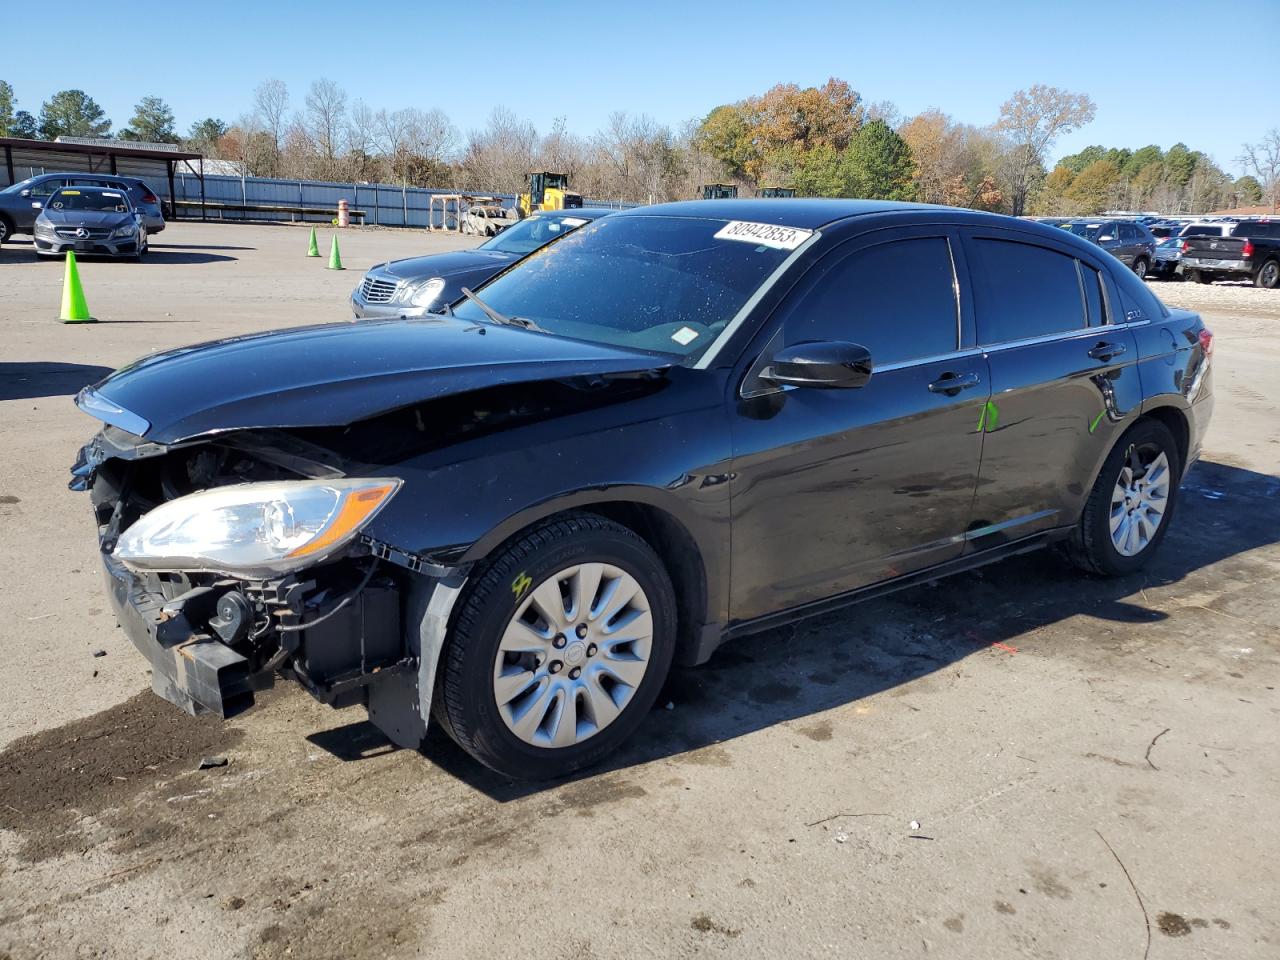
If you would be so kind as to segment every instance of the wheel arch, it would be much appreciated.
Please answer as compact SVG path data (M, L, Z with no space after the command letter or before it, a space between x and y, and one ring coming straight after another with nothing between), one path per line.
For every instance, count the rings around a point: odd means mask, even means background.
M1170 430L1177 444L1180 470L1185 473L1190 444L1190 424L1184 411L1171 404L1161 404L1145 410L1135 423L1145 419L1158 420Z
M715 561L715 548L694 534L695 525L685 521L670 504L660 502L658 493L647 488L621 490L615 488L585 492L534 507L508 518L475 543L462 559L468 563L482 563L511 539L548 520L576 513L592 513L627 527L651 547L666 567L676 594L678 632L676 662L688 664L704 661L718 641L723 601L719 568Z

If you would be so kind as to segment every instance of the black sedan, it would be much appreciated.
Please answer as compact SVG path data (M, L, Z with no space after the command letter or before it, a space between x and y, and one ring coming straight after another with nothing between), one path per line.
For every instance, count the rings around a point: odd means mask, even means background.
M396 744L419 746L432 716L476 759L512 777L556 777L599 761L635 730L654 703L671 663L701 664L727 639L1055 543L1084 571L1126 576L1147 564L1168 532L1183 475L1198 456L1212 406L1212 336L1195 313L1168 310L1126 267L1097 246L1058 228L972 211L867 201L722 200L643 207L594 222L504 272L447 316L325 325L246 337L149 356L83 391L78 405L108 425L81 450L71 485L90 491L111 598L122 625L151 666L155 691L191 712L235 713L280 672L334 706L361 705Z
M440 311L462 297L461 287L475 288L526 255L588 223L614 211L604 208L580 208L566 211L541 212L512 225L474 249L397 260L376 265L367 272L350 296L351 308L357 320L395 317L417 317Z
M128 258L140 260L147 251L147 231L141 211L135 208L125 192L99 187L80 186L61 188L49 196L34 224L34 249L38 256L61 255L69 249L79 253Z

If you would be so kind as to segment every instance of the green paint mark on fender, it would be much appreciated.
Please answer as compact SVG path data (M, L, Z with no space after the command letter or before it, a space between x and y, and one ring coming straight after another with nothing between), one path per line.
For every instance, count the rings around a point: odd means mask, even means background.
M988 400L981 411L977 427L978 432L989 432L994 431L997 427L999 419L999 407L992 401Z
M1099 413L1090 424L1089 429L1090 434L1094 433L1106 413L1105 409Z

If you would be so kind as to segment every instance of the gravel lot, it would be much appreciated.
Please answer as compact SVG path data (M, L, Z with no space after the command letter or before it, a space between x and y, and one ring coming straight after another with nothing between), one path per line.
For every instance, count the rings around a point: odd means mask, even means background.
M285 687L233 723L191 719L151 695L143 663L105 612L86 498L66 491L67 467L94 425L69 403L76 388L139 354L191 341L347 316L345 297L363 269L379 259L470 244L455 238L383 231L343 233L344 274L304 257L306 231L288 227L176 224L158 238L147 264L85 263L82 272L96 327L57 325L61 265L35 262L23 243L0 248L0 623L0 958L274 958L778 956L994 958L1274 958L1280 954L1280 748L1280 291L1169 283L1154 286L1167 302L1204 311L1217 336L1217 410L1204 461L1189 477L1164 551L1144 575L1114 582L1080 578L1051 555L1033 555L730 645L704 667L679 672L629 750L609 767L569 783L530 787L493 778L438 735L422 754L391 749L356 711L334 712ZM204 756L226 757L227 766L197 770Z

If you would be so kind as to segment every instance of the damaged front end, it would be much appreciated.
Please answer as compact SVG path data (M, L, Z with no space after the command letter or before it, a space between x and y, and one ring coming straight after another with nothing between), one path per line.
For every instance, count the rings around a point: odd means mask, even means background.
M411 673L417 665L401 630L401 597L422 577L395 563L403 557L360 534L363 526L400 485L398 480L356 480L346 477L338 458L321 448L279 431L247 431L174 445L150 443L109 425L80 451L70 487L91 492L108 591L121 626L151 664L153 691L194 715L209 712L228 718L251 706L256 691L270 687L277 671L293 677L319 699L336 707L368 702L367 688L373 681Z

